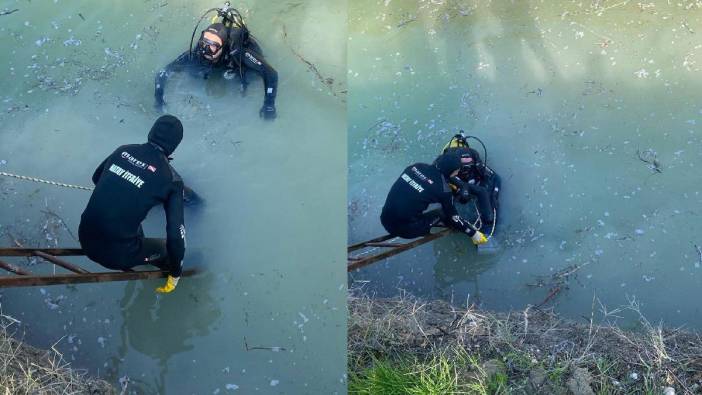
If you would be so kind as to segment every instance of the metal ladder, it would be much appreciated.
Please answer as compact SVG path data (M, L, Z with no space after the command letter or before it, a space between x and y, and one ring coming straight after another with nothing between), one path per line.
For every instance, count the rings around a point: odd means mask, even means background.
M347 273L358 269L421 245L442 237L452 232L452 230L447 228L442 228L438 232L430 234L406 243L398 242L393 241L400 238L389 235L383 236L359 243L348 246L347 253Z
M38 257L53 264L69 271L71 273L43 274L35 274L25 269L0 259L0 268L15 275L0 276L0 287L15 287L102 282L137 280L164 278L168 275L168 271L156 270L119 272L115 271L91 272L66 261L58 256L84 256L82 249L72 248L0 248L0 257ZM197 272L193 269L183 271L182 276L191 276Z

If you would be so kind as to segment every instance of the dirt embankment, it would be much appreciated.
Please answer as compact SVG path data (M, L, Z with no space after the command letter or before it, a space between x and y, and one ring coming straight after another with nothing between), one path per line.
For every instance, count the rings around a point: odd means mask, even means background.
M13 337L16 321L9 317L0 314L0 394L4 395L27 394L71 394L110 395L118 393L113 386L104 381L90 378L83 372L71 368L57 350L41 350L25 344Z
M544 394L702 394L702 343L699 334L653 326L639 314L637 303L612 311L592 313L589 322L577 323L560 317L551 311L533 308L509 313L493 313L472 308L460 310L442 301L427 302L407 296L390 299L376 299L356 294L348 299L349 317L348 339L349 361L349 388L351 393L376 394L398 392L419 393ZM640 318L639 330L627 332L611 322L624 310L637 313Z

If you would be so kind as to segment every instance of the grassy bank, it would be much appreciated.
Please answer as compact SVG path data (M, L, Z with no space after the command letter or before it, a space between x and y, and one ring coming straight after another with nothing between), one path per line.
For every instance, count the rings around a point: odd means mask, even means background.
M85 373L72 369L57 350L40 350L22 343L13 336L17 321L8 316L0 315L0 394L4 395L27 394L89 394L94 395L113 394L117 393L107 382L86 377Z
M560 318L550 310L528 309L507 314L497 314L476 309L460 310L440 301L426 302L406 296L393 299L376 299L354 294L349 299L349 392L353 394L445 394L452 393L487 394L702 394L702 342L697 334L654 326L640 315L636 302L617 310L590 314L589 320L578 323ZM624 310L639 314L640 326L636 331L626 331L613 324L613 318Z

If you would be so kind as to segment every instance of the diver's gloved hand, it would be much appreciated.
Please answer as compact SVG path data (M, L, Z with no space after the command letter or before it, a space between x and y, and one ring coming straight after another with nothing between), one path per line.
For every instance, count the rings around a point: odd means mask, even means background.
M468 188L464 187L463 187L459 189L457 193L458 197L458 201L462 204L466 204L470 201L471 197L471 194Z
M481 232L476 230L475 234L471 237L472 241L474 245L479 245L484 244L488 242L488 240L485 235Z
M200 204L204 201L203 200L195 191L190 188L186 186L184 186L183 191L183 199L184 205L189 207L191 206L195 206Z
M156 289L155 291L159 293L169 293L176 289L179 279L179 277L174 277L170 275L168 275L166 283L161 287L157 288Z

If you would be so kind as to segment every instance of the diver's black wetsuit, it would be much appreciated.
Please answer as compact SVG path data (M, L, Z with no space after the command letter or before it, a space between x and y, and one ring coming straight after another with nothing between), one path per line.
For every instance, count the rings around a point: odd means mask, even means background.
M415 238L428 234L432 227L442 221L449 226L473 236L476 232L469 223L461 219L453 203L453 194L447 182L446 177L437 166L421 163L416 163L406 168L391 188L381 214L381 222L385 228L391 235L406 238ZM435 203L441 204L441 211L434 210L425 212L429 206ZM450 174L452 170L444 173Z
M483 163L478 153L475 149L464 147L458 148L450 148L444 151L460 155L463 157L470 157L475 166L462 168L458 175L452 178L449 182L459 189L454 193L458 198L459 203L464 204L468 203L471 197L476 198L476 202L483 227L492 225L496 220L495 216L499 208L499 192L501 188L501 179L497 173Z
M476 198L478 210L483 224L491 226L496 219L495 216L499 209L499 192L501 188L501 177L491 169L487 167L481 169L482 176L469 179L468 183L460 179L451 181L460 188L464 188L468 193ZM461 203L467 203L467 201L461 201Z
M95 189L81 218L79 229L79 237L82 248L89 258L108 268L116 270L127 270L138 265L151 264L170 271L172 276L179 277L182 269L182 262L185 250L185 233L183 209L183 181L169 163L166 155L159 146L150 142L146 144L121 146L99 165L92 178L95 185ZM167 240L145 238L141 224L151 208L161 204L165 207L167 226Z
M260 74L263 79L265 92L264 105L261 111L274 106L277 91L278 73L265 60L259 45L240 28L232 27L222 49L224 53L213 63L202 58L194 51L190 57L190 51L186 51L179 56L158 73L155 79L155 96L156 104L159 109L164 105L164 90L168 79L173 72L189 71L191 75L207 79L209 75L217 71L226 72L234 72L240 77L243 89L247 87L246 71L250 69Z

